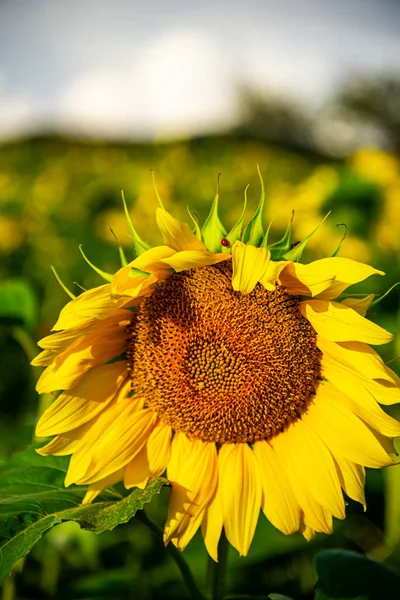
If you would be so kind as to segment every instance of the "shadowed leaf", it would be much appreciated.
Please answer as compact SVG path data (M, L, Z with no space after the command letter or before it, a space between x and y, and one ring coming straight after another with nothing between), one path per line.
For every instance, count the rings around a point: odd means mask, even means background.
M159 479L151 481L145 490L134 490L131 494L124 498L111 490L101 493L100 501L90 505L80 506L87 488L80 486L63 487L68 461L67 457L42 457L36 453L34 447L14 456L0 471L0 582L8 576L14 564L28 553L45 532L63 521L75 521L83 528L98 533L113 529L120 524L128 522L154 495L159 493L165 482Z

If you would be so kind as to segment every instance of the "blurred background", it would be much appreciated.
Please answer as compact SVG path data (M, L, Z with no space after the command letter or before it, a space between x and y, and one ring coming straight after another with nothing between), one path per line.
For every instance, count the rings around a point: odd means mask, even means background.
M154 168L162 201L175 216L188 221L187 206L203 220L215 192L217 177L221 172L221 217L229 230L241 212L245 186L250 182L248 212L258 204L260 187L255 166L259 163L267 191L266 223L274 218L270 235L277 240L295 209L295 239L302 240L331 209L331 215L310 242L306 260L332 255L347 228L341 255L372 264L388 273L355 290L382 294L400 279L400 3L395 0L218 0L211 1L163 0L0 0L0 459L30 444L39 405L29 361L36 353L35 341L48 333L67 297L49 267L54 265L64 282L76 291L103 283L80 256L79 243L93 263L110 273L119 267L117 239L131 258L131 241L122 210L120 188L124 190L137 229L149 244L159 243L154 216L156 201L150 170ZM4 586L2 600L48 598L144 599L185 598L175 566L141 525L134 522L98 537L70 523L57 527L36 546L11 586ZM232 550L229 585L238 593L265 594L272 590L305 600L313 597L313 557L322 548L351 548L400 567L400 466L383 472L368 472L368 512L350 502L346 522L338 522L333 537L319 536L310 544L299 536L283 537L262 518L248 559L239 559ZM399 328L399 295L397 287L375 307L372 319L395 333ZM185 551L189 563L206 579L206 563L200 536ZM399 373L400 339L383 349L385 359ZM166 496L152 504L153 517L161 523L165 515Z

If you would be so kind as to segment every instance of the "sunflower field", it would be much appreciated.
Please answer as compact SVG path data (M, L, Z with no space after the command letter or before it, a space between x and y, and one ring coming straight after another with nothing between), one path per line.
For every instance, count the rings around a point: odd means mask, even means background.
M1 600L74 599L129 600L185 599L358 600L396 599L400 597L400 447L400 335L400 159L396 154L368 147L342 159L292 150L243 137L223 136L168 143L141 144L89 142L49 137L0 144L0 564Z

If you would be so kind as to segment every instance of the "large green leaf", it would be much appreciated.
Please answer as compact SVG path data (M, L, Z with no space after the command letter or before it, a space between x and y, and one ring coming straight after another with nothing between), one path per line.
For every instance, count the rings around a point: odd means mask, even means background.
M36 297L31 287L23 279L15 279L0 283L0 322L13 325L17 324L33 330L36 324L38 309Z
M358 600L362 599L369 600L398 600L400 596L400 574L393 568L353 552L330 550L319 553L316 559L316 566L318 578L317 587L317 600Z
M98 533L114 529L117 525L128 522L155 494L159 493L165 482L160 479L152 480L145 490L135 490L125 498L111 490L103 493L100 497L100 501L90 505L80 505L87 488L80 486L64 487L64 480L68 461L67 457L43 457L37 454L33 447L13 457L0 471L0 582L9 574L13 565L28 553L36 542L52 527L64 521L76 521L83 528Z

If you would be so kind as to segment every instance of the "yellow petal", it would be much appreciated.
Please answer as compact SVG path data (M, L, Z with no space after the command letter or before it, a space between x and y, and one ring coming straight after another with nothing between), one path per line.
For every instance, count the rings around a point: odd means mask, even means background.
M170 215L168 212L161 208L157 208L156 215L156 220L164 241L165 245L177 251L188 250L203 251L207 250L204 245L191 231L188 225L179 221Z
M134 298L147 294L151 292L151 288L157 281L162 280L170 275L168 265L163 262L163 260L174 255L176 251L166 246L158 246L148 250L124 267L118 270L114 276L112 282L112 293L118 295L128 295Z
M351 308L355 311L362 316L365 316L369 307L371 303L375 297L375 294L370 294L361 299L357 298L347 298L342 301L342 304L347 306Z
M370 380L346 365L335 360L330 355L324 354L321 359L322 374L325 379L334 383L339 389L348 389L344 387L349 381L349 387L352 391L350 396L354 396L354 389L360 389L359 393L361 398L367 393L371 395L377 403L390 405L400 402L400 389L396 387L391 387L389 382L382 380Z
M135 486L143 489L147 484L150 477L157 477L163 473L167 466L169 461L171 450L171 441L172 431L171 427L160 422L154 428L150 434L147 443L137 455L128 464L125 470L124 483L125 487L130 488Z
M141 403L133 398L122 398L107 407L97 418L71 459L65 485L73 483L91 483L104 478L113 472L125 466L143 447L154 424L155 414L151 411L138 409Z
M299 530L300 524L300 508L293 491L287 479L284 468L277 454L269 443L265 441L259 441L254 444L253 450L260 467L260 472L263 489L262 508L265 515L272 524L285 534L289 535Z
M156 419L156 414L152 411L148 409L136 410L131 407L126 411L121 405L118 412L109 428L98 440L93 450L90 464L85 475L80 481L82 483L90 483L107 476L111 473L127 465L143 447L147 440L150 433L154 426ZM118 407L118 403L114 406Z
M152 475L149 465L146 448L145 445L140 451L126 466L124 472L124 486L128 489L135 487L142 489L146 487L149 479Z
M389 374L386 372L384 363L380 356L371 348L367 344L360 342L349 342L337 343L326 340L323 336L318 336L317 341L318 348L322 351L323 355L334 361L344 368L351 374L353 373L367 380L374 379L378 379L387 380L389 384L393 382Z
M172 444L171 456L166 475L172 484L167 520L164 531L164 540L166 544L173 538L177 538L178 542L180 537L192 522L197 519L207 506L215 492L217 481L217 456L215 444L196 440L191 441L181 432L176 432ZM201 521L197 522L198 527Z
M341 396L329 382L321 382L318 388L317 395L314 403L302 418L308 422L313 429L317 431L334 456L341 456L358 464L374 468L378 468L394 463L388 455L377 438L358 416L349 410L341 400Z
M164 259L168 258L174 255L177 251L167 246L157 246L143 253L130 263L130 266L136 269L148 272L155 274L159 277L164 277L168 271L168 268L164 262Z
M391 368L386 365L384 365L384 370L385 368L386 373L397 386L400 387L400 378Z
M308 542L314 539L316 533L314 530L307 526L303 524L300 530L303 536Z
M118 308L124 304L121 300L113 298L111 294L111 284L106 284L86 291L76 298L68 303L62 310L59 316L58 320L53 328L55 331L87 325L88 321L95 319L104 319L109 316Z
M348 497L362 504L366 511L366 506L364 489L365 481L365 471L363 467L351 461L346 460L344 457L335 455L334 459L338 468L338 473L342 488Z
M147 455L149 467L151 472L154 477L161 475L167 467L171 454L171 446L172 428L168 425L159 422L150 434L147 444Z
M229 254L215 253L207 251L185 250L186 251L181 251L168 258L163 259L163 261L177 272L194 268L216 264L232 258Z
M257 283L266 275L269 262L270 262L270 251L263 248L258 248L249 244L245 244L237 240L232 249L232 286L235 291L239 291L245 295L252 291Z
M112 486L116 483L122 480L123 476L123 469L121 469L116 472L111 474L103 479L96 482L90 485L86 494L82 501L82 505L86 505L92 503L97 496L104 490Z
M394 336L379 326L361 316L353 310L339 303L322 300L311 300L302 302L299 305L301 312L309 321L318 334L328 340L338 342L359 341L374 345L383 344L391 341Z
M284 456L286 464L291 474L296 473L296 479L301 479L304 487L315 499L322 506L329 512L342 520L345 516L345 506L340 484L333 458L330 452L319 436L307 422L300 419L293 424L283 433L276 437L273 443L275 450Z
M119 313L111 318L98 322L78 337L61 352L55 356L54 360L40 376L36 388L39 393L46 393L58 390L69 390L80 380L85 373L94 367L105 363L124 352L126 348L126 327L130 321L130 317L125 315L122 321Z
M280 273L290 264L288 261L274 261L270 260L267 267L266 271L259 281L261 285L269 291L275 291L275 285L279 280Z
M392 405L400 402L400 388L384 380L366 380L362 379L361 382L363 386L369 391L380 404L388 405Z
M358 262L348 258L335 257L331 257L315 261L309 265L314 271L318 270L325 277L334 277L330 286L318 295L319 299L329 300L337 297L346 289L351 285L362 281L374 274L384 275L384 272L374 268L369 265Z
M36 450L37 453L44 456L52 455L57 456L63 456L73 454L78 449L82 439L91 426L91 421L73 430L57 436L48 444Z
M62 351L68 345L73 343L76 338L80 337L83 333L88 331L93 325L93 321L84 327L72 328L63 331L59 331L51 334L43 338L38 342L38 346L42 348L48 349L54 353L58 353Z
M393 437L400 436L400 423L385 413L380 407L372 394L364 387L359 382L356 377L348 376L347 372L336 365L324 359L323 360L323 372L326 377L337 389L338 396L341 396L341 401L350 410L359 416L366 423L372 428L376 430L384 436Z
M204 511L201 511L196 518L192 519L186 526L183 530L177 532L172 536L170 540L179 550L183 551L191 540L197 531L201 524L203 517ZM165 545L169 542L166 538Z
M43 351L38 355L31 361L31 365L37 367L46 366L50 365L53 360L54 360L55 354L53 351L47 349Z
M323 270L316 264L321 261L316 261L309 264L295 263L291 262L281 271L279 278L281 285L286 289L288 293L296 295L314 296L327 289L332 283L334 279L334 275Z
M76 428L90 420L102 411L115 396L125 381L125 394L128 395L130 390L130 380L127 381L126 363L121 361L116 363L91 369L77 384L71 392L64 392L43 414L39 420L36 429L36 435L40 437L63 433Z
M205 545L208 552L215 562L218 562L218 546L222 531L223 525L223 520L221 502L219 488L217 490L204 513L203 519L201 527Z
M297 500L302 510L304 525L314 531L329 533L332 531L332 515L318 502L305 483L304 479L298 469L293 467L293 463L288 460L288 453L289 447L286 440L282 434L272 439L271 444L276 452L281 458L285 465L285 468L289 482L296 495Z
M133 271L130 263L117 271L113 278L111 285L112 285L112 293L116 296L126 296L135 299L147 294L151 293L151 288L158 280L157 276L153 274L141 274L143 273Z
M259 515L262 497L262 486L258 463L251 448L246 444L240 443L238 444L223 444L219 453L219 481L223 519L226 535L229 541L238 551L240 555L246 556L253 538Z

